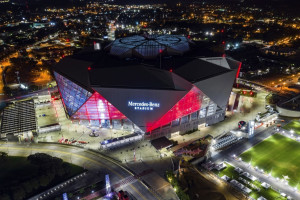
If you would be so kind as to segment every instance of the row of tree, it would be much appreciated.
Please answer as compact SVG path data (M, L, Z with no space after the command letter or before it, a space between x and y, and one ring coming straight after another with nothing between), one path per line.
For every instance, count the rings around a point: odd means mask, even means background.
M175 177L174 173L171 171L167 171L166 174L166 176L170 183L173 187L175 190L177 195L180 200L190 200L190 198L188 194L181 188L179 181L177 177Z
M39 153L31 155L27 158L31 164L38 166L38 170L37 171L36 176L17 184L12 186L13 187L5 188L1 189L0 200L21 200L29 197L36 193L38 193L44 190L49 186L54 183L54 179L58 180L62 180L68 177L71 172L71 168L70 164L63 162L63 160L59 158L50 156L50 155L42 153ZM6 155L0 152L0 159L5 159Z

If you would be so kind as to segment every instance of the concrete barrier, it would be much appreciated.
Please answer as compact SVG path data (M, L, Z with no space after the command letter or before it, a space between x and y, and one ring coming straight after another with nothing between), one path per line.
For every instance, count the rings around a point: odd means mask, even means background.
M300 111L291 110L289 109L283 108L277 105L276 104L276 109L279 113L280 116L291 117L300 117Z

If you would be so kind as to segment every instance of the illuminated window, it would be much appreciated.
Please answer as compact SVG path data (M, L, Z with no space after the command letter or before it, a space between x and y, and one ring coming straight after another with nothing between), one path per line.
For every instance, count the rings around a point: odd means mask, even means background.
M204 95L198 88L194 86L184 97L171 108L161 119L156 122L153 126L149 127L147 131L150 131L155 129L163 125L167 124L176 119L181 118L199 110L200 110L202 101Z
M119 119L125 119L126 117L116 108L111 104L103 97L98 93L96 91L79 110L72 117L77 119L92 120L101 120L101 125L106 127L107 125L108 127L108 122L104 120Z
M202 119L200 118L205 118L206 116L206 112L207 108L205 107L206 108L201 108L199 118Z
M54 73L55 79L56 79L59 90L60 93L65 107L70 117L71 116L87 101L86 100L93 94L88 91L59 74L55 72Z

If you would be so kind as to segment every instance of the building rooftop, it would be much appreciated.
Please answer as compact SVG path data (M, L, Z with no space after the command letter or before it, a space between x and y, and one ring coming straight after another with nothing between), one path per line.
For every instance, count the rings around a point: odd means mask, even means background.
M147 51L152 52L163 47L165 52L170 52L169 48L186 50L188 50L179 45L188 44L188 39L182 36L166 35L154 35L152 36L135 36L117 39L108 46L109 52L105 49L101 50L86 49L71 56L62 59L54 68L54 70L69 79L91 91L91 87L122 88L149 89L174 90L186 90L191 88L190 84L186 84L187 81L193 83L226 73L238 68L239 62L228 58L220 57L203 58L199 57L191 57L187 54L183 55L175 54L171 56L164 52L161 57L157 55L151 59L145 59L132 54L126 54L126 58L122 58L112 54L115 45L119 48L138 48L143 47ZM119 49L122 53L124 51Z
M134 36L128 37L116 39L116 40L106 47L110 54L122 58L136 56L145 59L152 59L158 56L163 53L169 55L182 55L186 52L190 50L190 43L193 43L189 39L183 36L177 35L136 35Z

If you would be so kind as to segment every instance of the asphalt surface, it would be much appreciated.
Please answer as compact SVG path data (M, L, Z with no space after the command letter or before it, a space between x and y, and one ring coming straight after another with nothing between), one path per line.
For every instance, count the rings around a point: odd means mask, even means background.
M6 151L9 155L18 156L27 156L31 154L38 153L46 153L56 157L62 158L64 161L72 163L83 167L89 171L89 172L96 173L100 171L106 173L110 175L110 181L112 186L124 179L134 175L120 164L116 161L110 159L95 152L80 148L71 146L52 144L30 144L6 143L2 142L0 145L0 151ZM120 187L122 189L129 192L138 199L145 200L158 200L162 198L154 192L140 180L133 182Z

